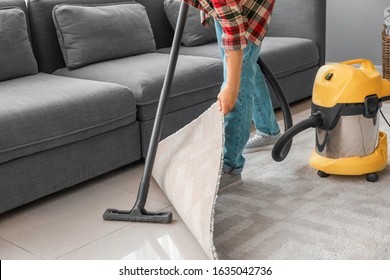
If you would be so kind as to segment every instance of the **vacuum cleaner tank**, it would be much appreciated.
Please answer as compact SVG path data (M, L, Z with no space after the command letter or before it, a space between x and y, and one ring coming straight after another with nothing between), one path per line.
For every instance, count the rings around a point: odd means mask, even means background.
M367 118L362 115L355 115L353 116L340 116L339 121L334 129L329 131L318 128L316 130L316 143L315 148L317 153L323 157L335 159L357 156L363 157L372 154L378 146L379 120L379 116L372 118Z

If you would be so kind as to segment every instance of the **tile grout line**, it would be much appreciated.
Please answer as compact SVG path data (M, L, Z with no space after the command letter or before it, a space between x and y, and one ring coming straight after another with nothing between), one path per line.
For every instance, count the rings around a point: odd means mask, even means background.
M117 232L127 227L134 225L133 223L129 223L131 224L126 224L123 226L117 229L92 240L64 254L55 258L57 260L59 260L67 255L72 254L70 253L76 252L76 251L86 247L87 246L99 240Z
M44 260L44 258L35 254L24 248L6 239L2 237L0 237L1 240L5 241L5 242L10 244L22 250L23 251L24 251L42 260Z

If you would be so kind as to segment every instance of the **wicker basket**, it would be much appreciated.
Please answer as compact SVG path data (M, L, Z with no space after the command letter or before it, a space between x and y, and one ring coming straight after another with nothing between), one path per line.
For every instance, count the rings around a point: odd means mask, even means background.
M383 78L388 79L390 80L390 36L387 35L383 29L382 36L382 58L383 74Z

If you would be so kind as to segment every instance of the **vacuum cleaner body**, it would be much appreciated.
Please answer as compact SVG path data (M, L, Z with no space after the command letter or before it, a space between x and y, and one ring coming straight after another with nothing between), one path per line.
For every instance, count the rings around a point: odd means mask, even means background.
M320 68L315 79L312 100L312 114L318 113L322 115L322 126L316 127L315 140L315 148L310 156L309 163L312 167L326 174L349 175L356 175L371 174L383 170L387 164L387 136L383 131L379 131L379 113L384 97L390 94L390 82L383 79L369 60L352 60L344 62L326 65ZM352 66L359 63L360 67ZM374 174L371 179L376 181Z
M387 164L387 137L385 133L379 130L379 111L384 101L389 99L390 91L390 82L382 78L370 60L358 59L337 63L333 63L322 66L316 76L313 89L311 113L310 118L299 123L282 136L274 146L273 155L274 159L279 161L285 159L278 153L287 142L291 141L293 136L305 129L311 127L315 127L315 147L312 152L309 161L310 166L316 169L321 177L325 177L330 174L343 175L360 175L367 174L367 181L375 181L379 178L375 172L383 170Z

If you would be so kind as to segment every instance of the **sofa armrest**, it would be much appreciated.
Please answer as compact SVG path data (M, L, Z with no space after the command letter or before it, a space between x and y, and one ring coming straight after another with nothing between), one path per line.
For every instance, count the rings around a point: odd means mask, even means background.
M296 37L310 39L316 43L319 49L320 58L319 65L323 65L325 62L325 48L326 26L326 0L276 0L272 18L267 36L278 37Z

